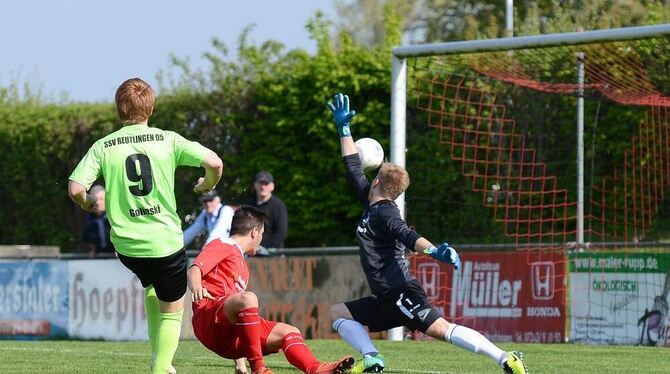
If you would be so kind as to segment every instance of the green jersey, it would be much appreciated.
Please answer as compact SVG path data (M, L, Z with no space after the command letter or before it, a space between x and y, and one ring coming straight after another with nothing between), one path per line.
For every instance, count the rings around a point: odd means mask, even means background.
M106 185L106 211L111 227L111 240L119 253L129 257L147 257L154 258L168 256L183 248L183 237L180 220L176 212L176 204L174 192L175 169L181 165L199 167L210 151L198 143L187 140L175 132L167 131L142 125L128 125L115 132L99 140L91 147L72 173L69 179L82 185L88 190L96 179L102 174Z

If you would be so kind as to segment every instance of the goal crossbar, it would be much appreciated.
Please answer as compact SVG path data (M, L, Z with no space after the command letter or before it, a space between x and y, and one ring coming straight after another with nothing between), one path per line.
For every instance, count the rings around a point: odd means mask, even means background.
M608 42L640 39L665 35L670 35L670 24L654 25L587 31L526 36L449 42L400 46L392 47L392 55L399 58L433 56L466 53L500 51L558 46Z

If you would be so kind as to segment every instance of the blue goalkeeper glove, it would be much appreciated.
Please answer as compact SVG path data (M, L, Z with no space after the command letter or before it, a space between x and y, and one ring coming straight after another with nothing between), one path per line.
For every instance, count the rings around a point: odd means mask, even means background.
M349 127L352 119L356 114L355 110L349 110L349 100L348 96L341 93L339 93L334 96L334 104L330 102L327 103L328 108L333 114L334 120L340 137L350 137L351 133Z
M460 258L458 254L455 249L446 242L437 247L433 246L424 250L423 252L428 255L437 260L448 264L452 264L457 271L461 264Z

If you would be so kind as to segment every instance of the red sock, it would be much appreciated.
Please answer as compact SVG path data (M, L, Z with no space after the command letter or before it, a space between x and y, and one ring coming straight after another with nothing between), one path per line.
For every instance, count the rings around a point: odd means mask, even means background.
M241 345L244 351L245 356L249 362L253 373L264 366L262 351L260 340L259 325L259 316L257 307L253 307L238 311L237 320L235 324L237 334L240 340Z
M289 333L282 338L282 349L286 358L289 363L303 372L307 373L309 369L320 364L304 341L300 333Z

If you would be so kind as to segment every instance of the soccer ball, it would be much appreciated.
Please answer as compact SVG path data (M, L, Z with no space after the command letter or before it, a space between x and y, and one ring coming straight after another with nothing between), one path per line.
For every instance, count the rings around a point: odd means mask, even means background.
M361 138L355 142L361 162L363 170L367 170L366 171L378 168L384 160L384 152L382 147L379 142L374 139L370 138Z

